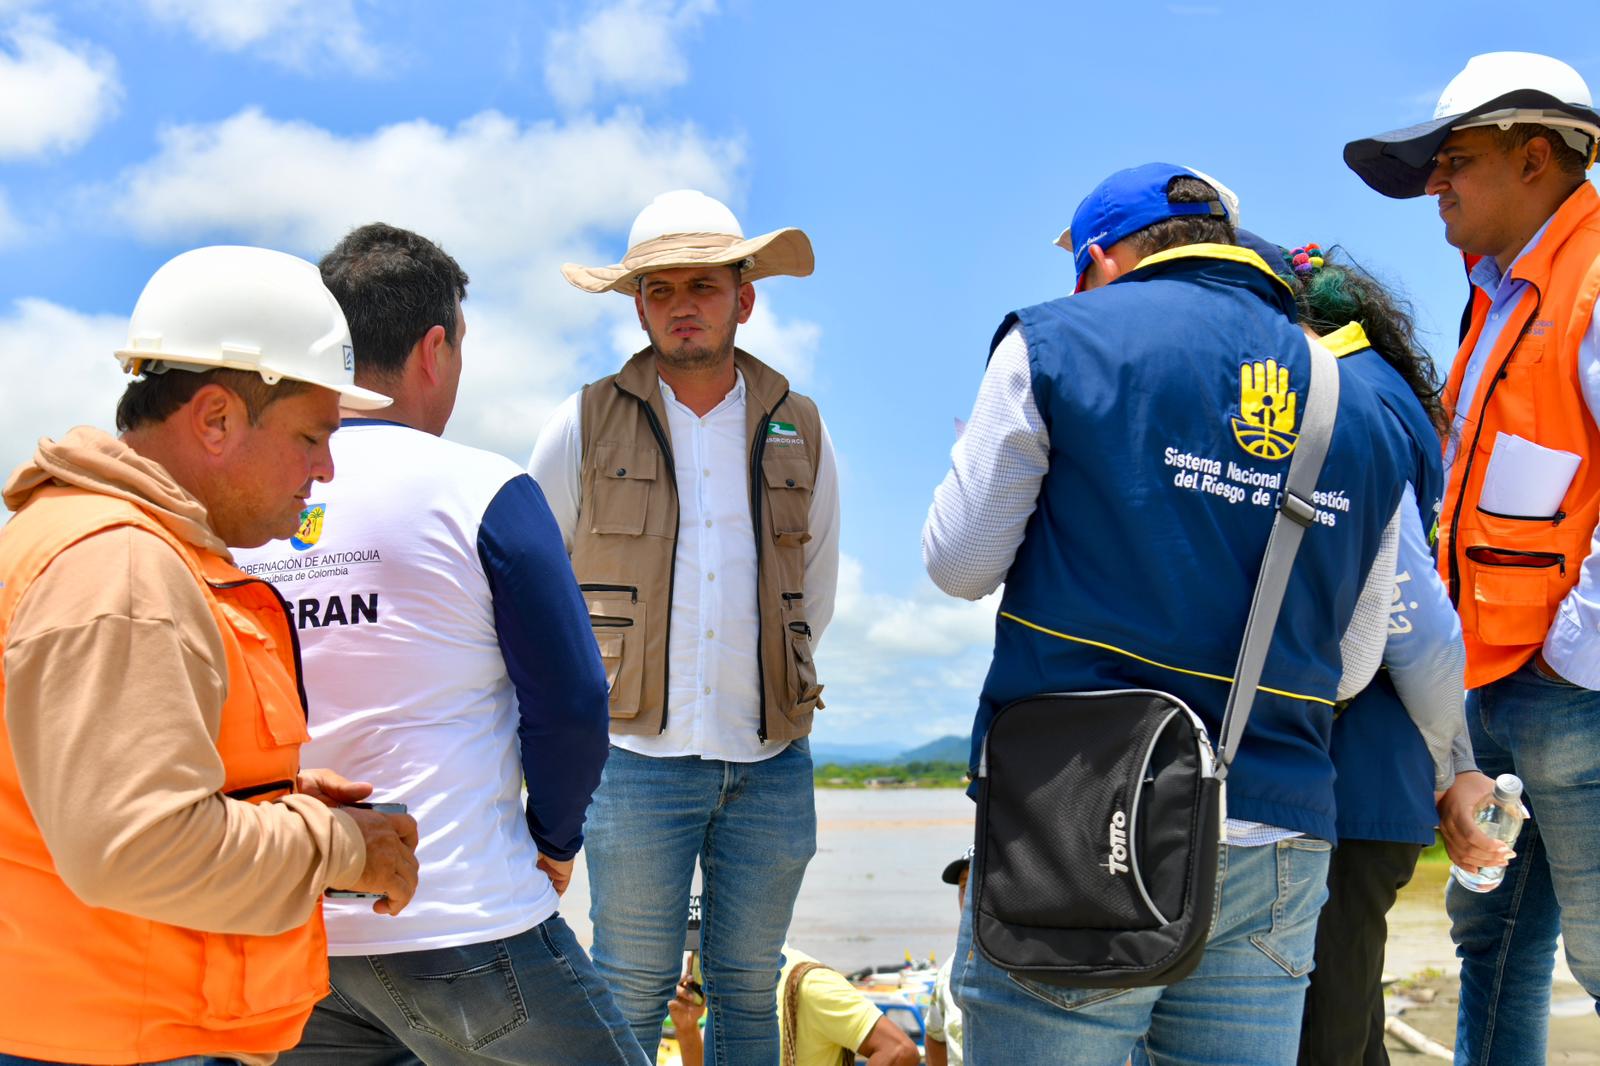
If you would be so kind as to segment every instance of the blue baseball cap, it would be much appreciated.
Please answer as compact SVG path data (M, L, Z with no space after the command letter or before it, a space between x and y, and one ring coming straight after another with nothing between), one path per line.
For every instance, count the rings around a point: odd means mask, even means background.
M1098 185L1078 206L1069 228L1061 233L1055 243L1073 254L1080 287L1091 262L1089 250L1092 245L1107 247L1153 224L1178 216L1209 215L1237 223L1238 201L1231 191L1205 174L1188 167L1162 163L1149 163L1112 174ZM1167 193L1172 180L1181 177L1198 178L1218 190L1219 199L1200 203L1169 203Z

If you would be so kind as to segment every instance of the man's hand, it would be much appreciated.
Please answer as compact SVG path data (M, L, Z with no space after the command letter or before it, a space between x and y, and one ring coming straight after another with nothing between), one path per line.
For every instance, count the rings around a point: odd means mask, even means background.
M337 807L365 800L373 792L373 786L368 782L351 782L335 771L327 769L307 769L300 772L296 778L296 791L316 799L330 807Z
M1436 795L1436 804L1440 817L1440 828L1448 854L1455 865L1469 873L1477 873L1481 867L1504 866L1516 855L1509 846L1487 835L1473 822L1473 812L1479 802L1494 790L1494 780L1477 770L1459 774L1449 789Z
M702 1044L698 1023L705 1010L704 998L691 990L692 977L687 974L680 979L674 1000L669 1001L668 1010L680 1048L680 1056L685 1066L699 1066L703 1060Z
M547 874L558 896L562 896L569 886L575 859L557 860L540 853L535 866Z
M358 879L353 884L329 886L336 888L376 894L385 897L374 902L373 912L397 916L410 901L416 890L418 879L418 865L415 855L418 839L417 823L409 814L389 814L353 807L343 809L360 827L366 846L366 863Z

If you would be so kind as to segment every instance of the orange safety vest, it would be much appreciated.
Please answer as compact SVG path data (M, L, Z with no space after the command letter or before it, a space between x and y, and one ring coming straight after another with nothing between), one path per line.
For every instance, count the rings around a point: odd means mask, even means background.
M313 1006L328 990L327 948L320 907L307 924L273 937L204 933L84 904L61 880L21 790L4 720L0 715L0 1051L23 1057L96 1064L147 1062L195 1055L278 1052L296 1045ZM164 539L188 566L207 599L227 652L227 694L215 743L226 770L224 793L260 803L292 790L301 744L309 739L293 632L281 600L269 585L179 540L138 505L77 488L50 487L38 490L0 535L0 646L26 590L52 560L74 543L117 526L136 526ZM6 681L0 666L0 704Z
M1440 522L1439 569L1461 616L1467 653L1466 685L1474 689L1511 674L1538 653L1563 598L1576 585L1600 512L1600 431L1585 404L1578 374L1578 356L1600 293L1600 194L1586 182L1559 207L1537 245L1512 267L1512 276L1528 283L1485 362L1447 480ZM1494 443L1501 432L1581 456L1582 461L1556 513L1549 515L1504 515L1484 511L1479 505ZM1466 365L1484 327L1490 302L1480 294L1473 300L1471 321L1442 397L1447 410L1454 412Z

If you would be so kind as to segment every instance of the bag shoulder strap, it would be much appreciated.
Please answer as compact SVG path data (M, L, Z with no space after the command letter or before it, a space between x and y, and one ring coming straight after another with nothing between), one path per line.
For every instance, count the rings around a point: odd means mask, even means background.
M780 1033L781 1047L781 1066L795 1066L797 1053L796 1041L797 1037L800 990L805 977L813 970L830 970L826 965L815 961L798 963L792 968L783 991L785 999L785 1014L783 1027ZM852 1064L856 1061L854 1049L841 1049L841 1064Z
M1305 338L1310 352L1310 385L1301 426L1277 508L1252 601L1220 733L1215 777L1225 781L1246 727L1296 555L1306 529L1315 519L1314 491L1325 460L1335 424L1340 388L1337 360L1329 350L1309 336Z

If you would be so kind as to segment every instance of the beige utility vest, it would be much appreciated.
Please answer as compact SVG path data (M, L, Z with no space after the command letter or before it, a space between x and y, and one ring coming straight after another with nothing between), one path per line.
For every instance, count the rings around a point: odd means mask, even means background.
M572 546L572 565L590 615L610 686L611 732L644 736L666 730L670 618L680 510L668 421L652 348L634 355L619 373L586 386L581 405L582 460L580 505ZM803 545L810 540L809 513L819 459L822 425L814 402L790 391L786 378L737 348L734 362L745 381L751 517L757 558L758 676L761 701L758 731L763 741L787 741L808 735L814 710L821 708L805 602Z

